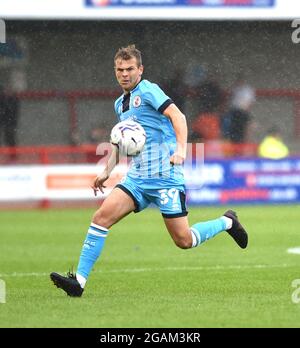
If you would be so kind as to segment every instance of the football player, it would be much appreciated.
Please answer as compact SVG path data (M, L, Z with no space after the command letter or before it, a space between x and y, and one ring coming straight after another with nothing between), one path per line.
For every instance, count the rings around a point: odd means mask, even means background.
M100 255L110 228L116 223L132 212L139 212L146 208L150 203L154 203L160 210L167 229L176 245L180 248L186 249L196 247L223 231L227 231L230 235L241 248L246 248L248 241L247 233L239 221L235 212L229 210L222 216L214 220L194 223L191 227L188 221L185 197L185 185L183 171L183 164L186 157L187 137L187 126L185 117L175 104L161 89L158 85L142 78L144 68L142 64L141 52L133 45L117 50L114 60L115 75L124 93L115 101L115 111L119 121L128 120L133 120L141 124L146 132L146 143L141 154L135 157L126 177L114 188L94 215L83 245L76 274L69 273L66 277L57 273L51 273L50 277L56 286L63 289L70 296L80 297L92 268ZM95 178L93 188L95 195L105 187L105 183L118 161L118 148L112 145L113 150L103 173Z

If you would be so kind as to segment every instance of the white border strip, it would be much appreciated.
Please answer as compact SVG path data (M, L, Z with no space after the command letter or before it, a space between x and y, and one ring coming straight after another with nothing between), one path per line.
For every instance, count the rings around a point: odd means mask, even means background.
M85 7L85 0L0 0L0 18L5 19L88 19L154 19L201 20L199 19L213 20L240 20L244 19L255 20L265 20L292 19L300 17L300 1L294 0L276 0L274 7L267 8L237 7L231 7L227 8L221 7L168 7L129 7L109 7L101 6L97 8L89 7Z

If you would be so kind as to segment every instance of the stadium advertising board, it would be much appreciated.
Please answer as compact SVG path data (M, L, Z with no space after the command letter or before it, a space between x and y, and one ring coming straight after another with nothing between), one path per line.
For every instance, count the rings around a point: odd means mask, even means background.
M196 204L222 204L235 203L239 204L246 203L295 203L300 201L300 158L295 159L288 159L275 161L271 160L255 159L251 160L243 159L240 160L206 161L203 169L209 173L203 176L204 180L200 189L187 182L187 195L189 203Z
M206 7L221 7L225 8L230 7L237 7L242 6L263 8L264 7L273 7L275 3L275 0L85 0L85 5L93 7L119 6L127 7L128 6L181 6Z
M186 164L185 169L188 204L230 204L235 203L239 204L246 203L300 203L300 158L294 158L276 161L259 159L224 160L208 161L195 172L191 164ZM89 165L53 165L51 166L10 166L2 167L0 173L0 202L13 201L35 201L44 199L63 200L87 200L100 199L94 197L90 186L95 175L102 170L101 166ZM128 166L122 164L116 167L107 183L104 196L106 196L125 174Z
M263 20L293 19L300 16L300 2L295 0L44 0L39 2L37 7L37 0L0 0L0 18L5 20L10 18L15 19L110 19L166 19L187 20L191 19L228 20L236 19Z

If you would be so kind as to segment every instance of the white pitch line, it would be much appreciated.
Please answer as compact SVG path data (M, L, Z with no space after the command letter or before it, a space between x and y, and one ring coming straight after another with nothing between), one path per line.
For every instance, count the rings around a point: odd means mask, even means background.
M295 247L287 249L287 252L291 254L300 254L300 247Z
M196 271L207 270L216 271L223 270L257 269L280 268L285 268L291 266L287 264L273 265L267 265L259 264L257 265L228 265L224 266L224 265L209 266L187 267L176 267L154 268L134 268L122 269L100 270L92 272L94 273L132 273L147 272L184 271ZM11 277L38 277L49 276L50 272L34 272L24 273L15 272L11 273L6 273L0 274L0 278ZM58 272L63 274L66 272Z

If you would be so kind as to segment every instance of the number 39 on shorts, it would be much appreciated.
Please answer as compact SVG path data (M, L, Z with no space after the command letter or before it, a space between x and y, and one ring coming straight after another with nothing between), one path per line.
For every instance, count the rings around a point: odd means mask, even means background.
M160 198L161 204L163 204L164 205L169 203L169 199L170 201L171 199L173 204L177 202L179 194L179 190L175 188L170 188L172 189L163 189L158 191L160 194Z

